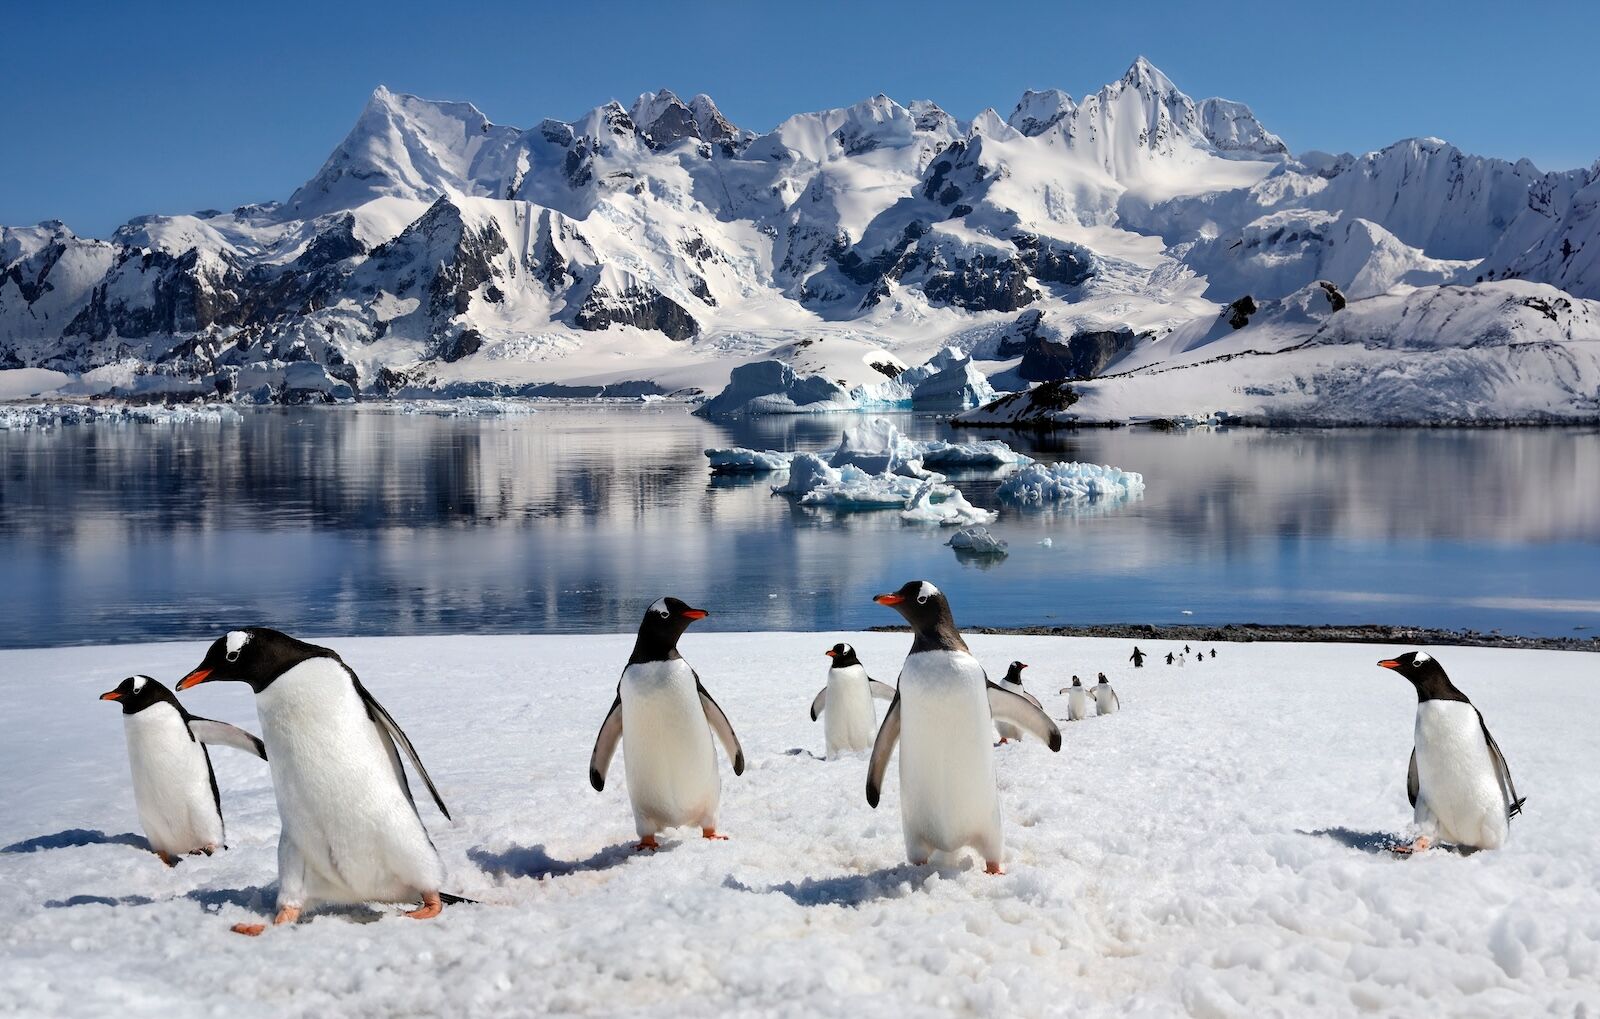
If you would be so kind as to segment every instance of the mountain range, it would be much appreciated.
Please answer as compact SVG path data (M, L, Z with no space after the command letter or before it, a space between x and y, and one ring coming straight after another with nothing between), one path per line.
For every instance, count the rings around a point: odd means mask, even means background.
M0 370L30 370L44 388L135 397L295 402L413 394L710 394L742 363L775 357L848 386L870 385L953 346L989 364L997 385L1095 378L1102 394L1141 374L1137 415L1273 410L1204 366L1221 356L1267 358L1255 367L1268 387L1305 379L1305 346L1439 350L1502 345L1518 363L1515 379L1452 405L1449 419L1562 419L1595 415L1600 375L1600 166L1557 172L1465 153L1439 139L1410 138L1368 154L1293 153L1242 102L1193 100L1142 57L1118 80L1078 100L1058 90L1027 91L1006 114L989 108L964 121L925 99L903 104L880 94L849 107L794 115L763 134L733 124L705 94L686 100L665 90L526 129L494 124L470 104L429 101L379 88L323 166L283 202L133 219L105 240L79 237L61 222L0 229ZM1463 308L1472 329L1409 329L1406 318L1425 305L1438 317ZM1531 357L1555 387L1519 404ZM1192 371L1193 386L1149 384L1149 374ZM1435 420L1425 405L1406 419ZM1424 363L1420 392L1436 382Z

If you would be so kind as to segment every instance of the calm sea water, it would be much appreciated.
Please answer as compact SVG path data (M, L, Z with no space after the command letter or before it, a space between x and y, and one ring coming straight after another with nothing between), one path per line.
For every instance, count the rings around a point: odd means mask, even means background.
M991 529L1011 544L1000 563L963 561L943 544L950 532L902 524L894 512L841 515L798 507L769 491L770 478L713 478L700 451L709 444L809 449L830 445L851 418L810 416L718 425L691 417L682 407L552 407L523 418L438 418L364 409L282 409L249 413L242 424L173 426L93 425L0 434L0 647L211 637L236 625L265 624L307 634L631 631L648 602L668 592L713 612L702 628L840 630L897 621L869 598L913 578L929 578L950 593L959 623L993 625L1072 622L1384 622L1556 635L1600 627L1600 434L1591 429L1303 431L1239 430L1166 434L1137 430L997 436L1043 459L1092 460L1144 473L1145 498L1119 507L1043 513L1005 509ZM997 477L983 473L956 478L973 502L994 508ZM915 437L958 437L936 418L901 415L895 421Z

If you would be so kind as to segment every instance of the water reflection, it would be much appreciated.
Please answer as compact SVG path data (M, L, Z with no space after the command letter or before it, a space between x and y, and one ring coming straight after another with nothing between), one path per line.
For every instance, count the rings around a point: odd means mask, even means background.
M242 424L169 427L98 425L0 434L0 646L198 637L257 621L307 633L605 631L632 629L644 603L669 590L712 608L719 628L844 628L888 621L869 595L923 575L949 589L964 622L1125 621L1380 621L1560 633L1600 622L1600 434L1586 430L1151 433L1128 430L998 436L1042 459L1087 459L1145 473L1145 499L1122 506L1050 512L1003 510L991 531L1011 544L1011 555L985 570L962 565L943 544L949 532L903 524L896 513L831 514L770 495L768 479L709 475L701 449L714 444L809 450L831 445L848 419L810 416L713 425L673 407L547 409L529 418L450 418L296 408L249 414ZM994 508L999 475L971 472L956 479L973 503ZM938 419L903 416L896 423L916 438L953 437Z

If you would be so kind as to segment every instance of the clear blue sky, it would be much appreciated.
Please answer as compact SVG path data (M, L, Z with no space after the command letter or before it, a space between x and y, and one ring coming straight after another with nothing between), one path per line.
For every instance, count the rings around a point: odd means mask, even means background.
M1600 3L1384 2L1057 3L1035 7L996 2L840 3L598 3L521 4L385 3L149 4L88 2L7 4L0 72L0 223L14 225L58 217L83 234L102 236L136 214L180 212L288 197L345 134L374 86L474 103L496 122L528 127L547 116L569 119L607 99L665 86L685 95L708 91L736 124L763 131L790 113L845 105L883 90L897 99L930 98L955 115L969 117L988 105L1006 114L1024 88L1060 87L1078 97L1117 77L1142 52L1196 99L1217 94L1245 102L1294 149L1369 150L1406 136L1437 134L1472 152L1509 158L1527 155L1545 170L1587 165L1600 156Z

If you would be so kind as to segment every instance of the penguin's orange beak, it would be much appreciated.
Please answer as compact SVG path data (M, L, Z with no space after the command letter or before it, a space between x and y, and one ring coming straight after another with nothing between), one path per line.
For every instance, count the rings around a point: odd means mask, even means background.
M99 699L103 701L119 701L122 699L122 695L114 690L100 695Z
M837 652L832 649L825 651L825 656L832 658L837 656Z
M1377 665L1387 669L1399 669L1401 666L1398 661L1391 659L1387 659L1378 662Z
M902 596L895 593L887 593L874 596L873 601L878 604L888 606L893 606L901 603L906 599Z
M177 685L178 691L186 690L206 681L210 676L213 670L205 668L197 668L183 678Z
M687 609L682 611L681 616L690 620L697 620L705 618L709 615L708 611L700 609Z
M1030 666L1026 663L1019 663L1019 669L1025 669Z

